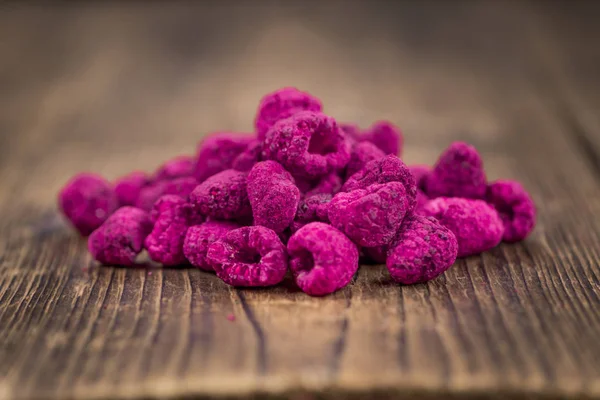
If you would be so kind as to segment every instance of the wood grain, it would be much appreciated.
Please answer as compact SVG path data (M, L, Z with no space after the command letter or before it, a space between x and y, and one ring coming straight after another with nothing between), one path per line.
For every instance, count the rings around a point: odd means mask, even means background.
M75 5L10 4L0 10L0 298L0 399L51 398L175 398L199 396L249 396L355 398L460 398L600 398L600 218L599 126L595 121L598 83L594 42L580 40L599 33L590 14L596 9L584 2L572 3L331 1L295 3L276 2L90 3ZM70 230L54 209L56 192L72 173L91 169L112 179L134 168L151 169L175 154L191 153L202 135L215 130L251 131L254 109L261 95L283 85L297 85L320 96L333 116L366 124L387 117L405 129L404 160L430 164L452 140L469 140L482 151L489 178L519 178L536 199L540 220L533 236L521 244L503 245L483 255L460 260L443 276L425 285L401 286L392 283L383 266L363 266L352 284L327 298L311 298L298 291L290 280L272 289L242 290L227 287L213 275L190 269L159 269L149 263L132 269L99 267L90 260L85 243ZM574 29L581 20L585 30Z

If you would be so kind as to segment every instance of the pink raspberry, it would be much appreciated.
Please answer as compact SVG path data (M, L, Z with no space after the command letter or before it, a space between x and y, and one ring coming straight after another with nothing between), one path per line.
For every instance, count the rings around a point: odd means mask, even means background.
M250 170L256 163L262 160L262 141L254 140L248 144L246 149L235 158L232 165L233 169L246 172Z
M195 214L206 216L216 219L227 220L237 219L251 216L251 208L248 197L246 179L247 173L229 169L218 173L205 180L193 190L189 197L190 203Z
M70 179L61 190L58 197L59 206L63 213L73 226L79 231L81 235L87 236L100 226L117 208L119 204L117 196L111 183L99 175L90 173L81 173Z
M325 193L305 197L299 202L295 217L291 225L291 233L295 232L308 223L318 221L329 223L328 210L328 205L332 198L332 195Z
M169 180L184 177L188 177L192 175L194 170L195 161L194 157L190 156L178 156L166 162L157 169L153 176L153 181L164 180Z
M207 256L208 249L211 244L224 237L231 230L241 227L233 222L219 221L208 221L199 225L189 227L186 234L183 247L184 254L188 261L194 266L207 271L213 271L214 269L208 261Z
M416 202L416 204L414 212L417 214L421 214L422 210L425 205L430 200L425 193L424 193L419 189L417 189Z
M444 226L454 233L458 242L458 257L463 257L478 254L491 249L498 245L502 239L503 233L503 224L496 210L483 201L473 199L440 197L429 201L422 209L423 215L434 217Z
M130 206L124 206L115 211L104 223L89 236L88 243L88 248L94 259L104 264L128 266L134 265L136 257L143 250L143 244L145 239L152 229L152 223L147 212Z
M503 240L507 242L516 242L525 239L532 231L536 222L536 207L531 197L519 182L510 180L498 180L488 186L487 193L487 202L491 204L498 212L503 222L504 228Z
M115 181L114 190L121 206L128 205L134 205L137 203L141 190L147 186L150 182L150 179L146 173L141 171L134 171L120 178Z
M364 168L364 167L368 162L385 157L385 154L377 146L370 142L366 141L365 142L357 143L352 149L346 171L346 178L350 177L357 172Z
M146 237L145 246L151 259L166 266L172 266L186 263L186 259L183 252L183 245L187 229L187 216L186 201L181 197L174 195L164 195L155 203L151 214L151 218L154 223L153 231Z
M467 143L459 142L453 143L442 153L432 171L427 178L425 184L425 191L428 196L432 198L439 197L458 197L480 199L484 198L486 191L486 178L481 157L475 148Z
M417 189L414 178L406 165L395 155L388 155L382 158L368 162L363 169L356 173L347 180L342 188L342 192L349 192L358 189L364 189L373 184L377 183L381 184L391 182L399 182L403 184L409 201L409 206L407 212L411 212L415 209Z
M288 259L285 247L275 232L262 226L250 226L231 230L222 238L209 246L207 257L209 262L214 269L218 277L228 284L234 286L256 287L276 285L282 281L287 271Z
M360 136L360 141L368 141L374 144L386 154L391 154L399 156L401 154L403 142L403 137L400 129L388 121L377 121Z
M389 249L386 265L393 280L406 285L425 282L435 278L450 268L456 259L458 248L457 240L452 231L441 225L433 217L411 216L405 220L399 232L395 242Z
M356 245L349 240L342 232L327 224L319 222L313 222L306 225L293 234L289 240L287 247L290 260L290 266L296 282L302 291L313 296L321 296L331 293L346 286L352 279L358 269L359 254Z
M261 99L255 120L256 131L258 135L258 140L264 140L266 133L277 121L288 118L297 113L303 111L310 111L321 112L322 106L320 100L309 94L292 87L285 87L266 95Z
M404 186L399 182L389 182L384 184L373 184L364 189L357 189L350 192L341 192L334 196L328 208L328 215L332 225L344 233L359 246L372 247L387 244L392 240L408 211L408 200Z
M299 188L307 197L319 194L328 194L333 195L340 191L343 183L341 177L336 173L331 173L315 180L304 180L301 178L295 180Z
M349 144L346 140L344 135L333 118L321 113L305 111L283 120L279 120L267 133L263 148L263 155L265 159L277 161L293 174L311 179L317 178L342 169L346 166L349 159Z
M425 165L412 165L408 167L414 178L418 189L424 192L425 188L425 182L432 170L431 166Z
M170 180L158 181L141 189L135 206L147 211L150 211L155 202L163 195L176 195L184 199L187 199L189 195L198 185L197 181L194 177L188 176L190 177L181 177Z
M198 148L197 162L195 166L194 175L200 184L210 177L222 171L232 168L234 161L241 153L245 152L248 146L254 139L251 135L235 133L217 132L208 136L201 141Z
M362 134L361 128L356 124L352 123L339 123L339 125L343 132L346 134L347 138L353 142L358 142Z
M278 163L274 161L264 161L255 164L248 174L247 179L247 190L254 220L254 225L260 225L273 230L277 233L283 232L290 224L294 218L300 198L300 190L295 186L293 177Z

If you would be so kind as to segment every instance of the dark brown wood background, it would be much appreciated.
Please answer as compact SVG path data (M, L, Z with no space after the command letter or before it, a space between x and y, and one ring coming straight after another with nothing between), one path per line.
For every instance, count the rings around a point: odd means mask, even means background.
M600 397L600 2L450 1L224 1L184 2L2 3L0 14L0 398L174 398L201 395L291 395L315 392L334 397L346 395L528 397ZM57 190L73 173L89 169L113 178L135 168L151 169L170 156L193 152L199 137L214 130L250 130L259 96L284 85L295 85L322 97L328 112L341 120L354 120L364 124L386 117L405 129L405 162L431 163L452 140L468 140L480 148L490 178L517 178L530 190L539 207L539 223L533 236L522 244L503 245L483 255L458 261L445 275L428 284L404 287L391 283L384 267L362 267L354 284L327 298L310 298L288 284L268 290L235 290L199 270L121 269L94 266L87 253L85 242L67 227L54 208Z

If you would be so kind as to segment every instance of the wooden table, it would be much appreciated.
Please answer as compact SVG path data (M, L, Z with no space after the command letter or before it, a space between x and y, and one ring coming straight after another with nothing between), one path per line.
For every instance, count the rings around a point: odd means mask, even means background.
M521 398L600 397L600 55L599 2L451 1L359 1L251 2L225 0L220 2L48 4L7 3L0 13L0 399L41 398L186 398L198 395L268 395L306 398L307 393L320 392L322 397L506 397ZM284 85L295 85L322 97L331 116L367 124L376 119L390 119L405 129L405 162L431 163L452 140L469 140L481 150L489 178L519 178L531 192L539 207L539 223L533 236L522 244L503 245L483 255L460 260L443 276L427 284L403 287L392 283L384 267L364 266L352 285L327 298L310 298L288 284L268 290L238 290L225 286L215 276L192 269L124 269L95 266L88 255L85 241L68 228L56 210L56 192L72 174L86 169L113 178L135 168L151 170L163 160L181 153L192 153L201 136L215 130L250 130L259 96Z

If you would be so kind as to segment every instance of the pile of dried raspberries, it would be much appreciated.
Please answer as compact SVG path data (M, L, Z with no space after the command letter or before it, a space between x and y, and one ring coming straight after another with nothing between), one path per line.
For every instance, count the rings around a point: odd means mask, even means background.
M208 136L200 142L196 156L183 156L167 161L152 174L134 171L112 183L95 174L84 173L73 177L59 193L59 206L74 227L83 235L89 235L89 249L94 259L104 264L132 266L144 248L151 259L166 266L191 265L206 271L213 271L227 284L244 287L267 286L279 284L290 270L299 288L310 295L326 295L346 286L357 272L360 258L386 264L392 278L403 285L424 282L441 275L460 257L478 254L494 247L502 241L513 242L525 239L534 228L536 213L532 198L519 183L509 180L487 181L481 158L475 148L465 143L455 142L443 152L434 166L406 166L398 156L402 149L402 132L389 122L377 122L364 131L352 124L338 124L335 119L323 113L320 100L294 88L284 88L267 95L261 100L256 117L254 135L219 132Z

